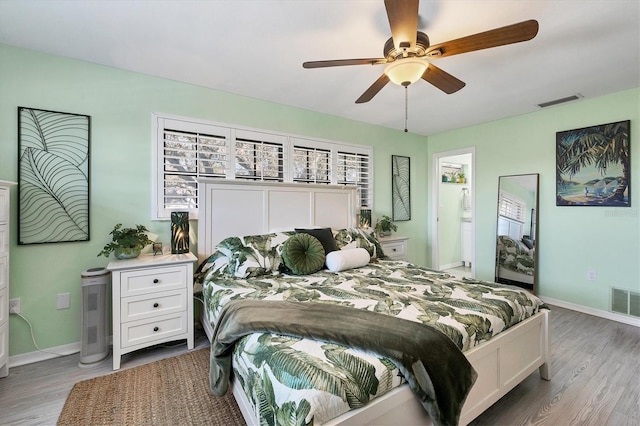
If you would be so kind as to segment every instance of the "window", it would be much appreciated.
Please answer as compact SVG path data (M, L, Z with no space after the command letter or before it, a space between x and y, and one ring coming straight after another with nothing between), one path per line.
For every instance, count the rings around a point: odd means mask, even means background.
M235 174L236 178L259 180L283 181L283 149L282 145L266 142L241 139L236 139L235 144Z
M189 211L192 218L198 218L198 178L243 179L261 181L327 184L358 185L362 207L372 208L372 195L371 170L372 150L371 146L351 145L323 140L301 139L293 136L206 122L187 118L153 115L155 127L153 134L154 165L152 218L157 219L170 218L170 212L176 210Z
M165 129L163 144L164 169L163 180L163 196L165 208L169 210L182 209L193 209L197 207L197 185L196 178L201 177L225 177L228 152L226 137Z
M360 203L361 207L372 207L369 180L369 156L365 154L356 153L338 152L337 157L337 183L345 185L358 185L359 191Z
M501 191L500 193L499 208L499 215L524 223L525 221L525 204L523 201L509 193Z
M330 162L331 154L330 150L326 149L297 146L293 146L293 174L292 178L294 182L318 183L330 184Z

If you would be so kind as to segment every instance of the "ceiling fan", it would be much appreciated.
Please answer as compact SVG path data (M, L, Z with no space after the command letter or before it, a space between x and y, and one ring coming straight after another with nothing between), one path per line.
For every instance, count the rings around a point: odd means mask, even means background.
M386 65L383 73L355 102L364 103L369 101L390 81L405 88L421 78L448 94L456 92L465 86L464 82L432 64L432 60L463 53L526 41L535 37L538 31L538 21L529 20L430 46L428 35L418 30L418 14L419 0L385 0L384 2L391 30L392 37L387 40L383 48L384 58L343 59L303 62L303 68L317 68L352 65Z

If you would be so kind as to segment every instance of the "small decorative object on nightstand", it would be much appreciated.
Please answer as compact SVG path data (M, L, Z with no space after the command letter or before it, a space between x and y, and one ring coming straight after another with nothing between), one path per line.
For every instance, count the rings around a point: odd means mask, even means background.
M154 257L156 255L162 255L163 253L163 246L161 242L154 242L152 245L153 253Z
M197 259L192 253L155 256L151 254L143 255L133 259L111 261L106 268L112 272L113 362L113 370L119 369L122 355L143 348L170 341L186 339L188 349L194 349L193 324L193 264Z
M391 236L387 237L378 237L381 244L384 254L393 260L399 260L408 261L408 252L407 245L409 237L399 236Z

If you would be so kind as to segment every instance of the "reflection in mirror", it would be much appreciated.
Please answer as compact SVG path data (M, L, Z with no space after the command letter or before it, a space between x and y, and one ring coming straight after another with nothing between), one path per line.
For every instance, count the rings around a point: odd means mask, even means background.
M537 238L538 184L539 174L527 174L524 175L499 176L496 261L495 276L496 282L520 286L528 289L536 294Z

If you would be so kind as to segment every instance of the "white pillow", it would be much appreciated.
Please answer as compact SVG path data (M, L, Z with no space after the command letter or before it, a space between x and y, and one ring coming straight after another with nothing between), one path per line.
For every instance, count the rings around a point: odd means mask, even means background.
M339 250L328 253L325 260L328 270L332 272L337 272L367 265L370 260L370 256L367 250L363 248L353 248L355 249Z

